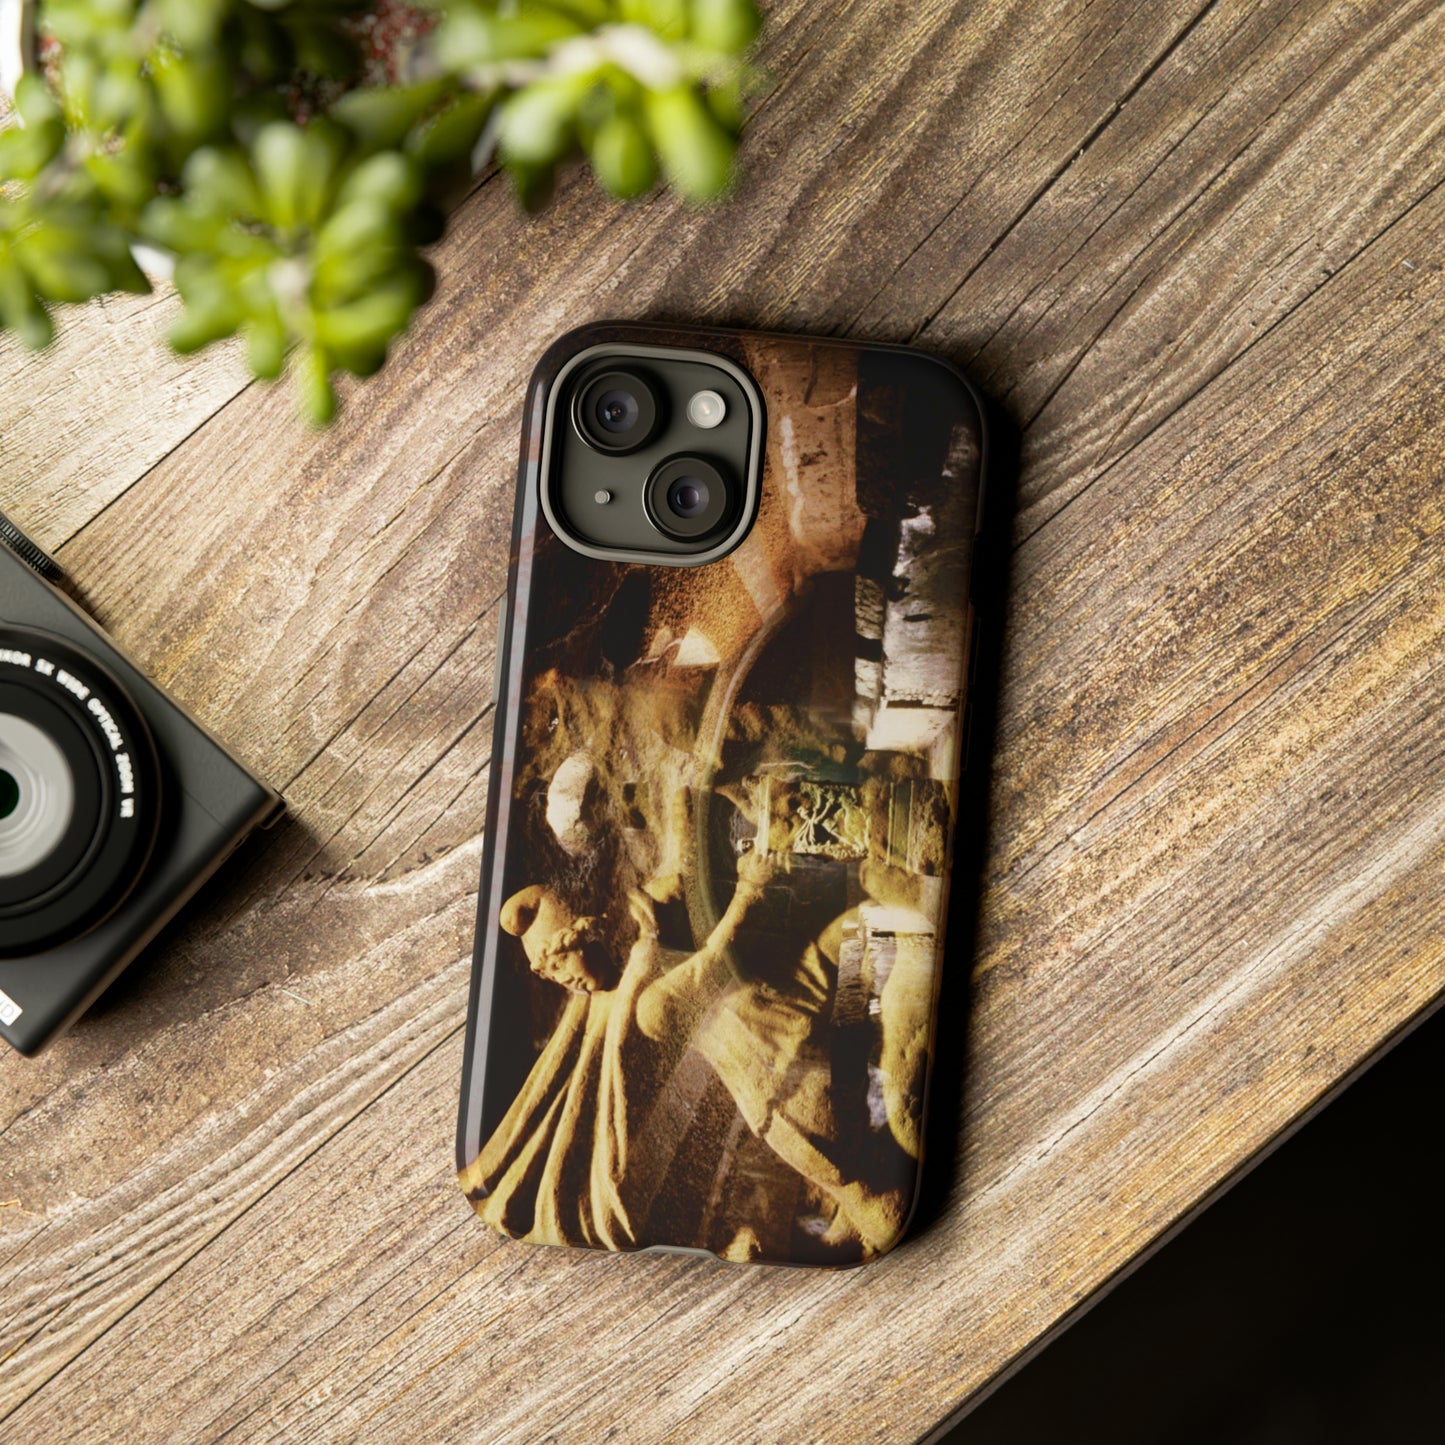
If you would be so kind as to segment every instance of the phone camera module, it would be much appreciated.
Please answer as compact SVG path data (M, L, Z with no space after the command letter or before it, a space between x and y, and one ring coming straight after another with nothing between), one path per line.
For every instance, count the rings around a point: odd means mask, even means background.
M644 498L649 519L658 530L675 541L693 543L709 539L730 521L736 508L735 490L716 466L699 457L681 456L664 461L653 473L646 484Z
M609 371L594 378L579 391L574 416L578 433L595 450L615 454L631 452L646 444L656 430L659 413L657 398L649 384L638 374L621 371Z

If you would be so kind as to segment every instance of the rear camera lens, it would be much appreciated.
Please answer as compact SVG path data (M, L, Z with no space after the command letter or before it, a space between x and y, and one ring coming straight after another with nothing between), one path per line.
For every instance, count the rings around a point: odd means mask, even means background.
M710 496L710 491L706 483L691 477L683 477L672 483L667 494L667 504L670 511L680 518L691 519L706 511Z
M658 420L658 403L652 388L643 377L629 372L614 371L601 374L582 386L577 395L574 416L577 430L587 444L596 450L616 454L633 451L645 444L655 432Z
M640 411L637 397L620 389L604 393L598 400L596 407L596 418L603 430L616 434L624 434L636 426Z
M716 541L734 519L739 508L739 491L718 467L700 457L682 456L663 462L650 476L644 490L645 510L653 526L665 536L674 541L702 546Z
M7 771L0 767L0 820L7 818L16 810L19 802L19 786L17 780Z

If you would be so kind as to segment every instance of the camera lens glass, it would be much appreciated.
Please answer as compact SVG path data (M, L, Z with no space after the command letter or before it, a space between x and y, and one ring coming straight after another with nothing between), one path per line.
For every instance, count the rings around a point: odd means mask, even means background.
M0 877L12 877L37 867L53 854L66 837L75 813L75 777L63 751L49 735L23 717L0 712Z
M633 451L646 444L656 430L659 412L656 395L649 383L641 376L630 372L610 371L595 377L578 391L574 415L578 433L596 450L617 454Z
M667 508L676 516L683 519L691 519L705 512L710 498L710 490L705 482L693 477L682 477L672 483L667 494Z
M640 407L635 395L625 391L613 390L604 393L599 397L595 407L596 418L603 430L611 434L623 435L635 428L640 414Z
M717 467L703 458L683 456L666 460L653 472L646 485L644 493L646 512L654 527L674 541L703 544L715 539L717 533L732 521L738 505L737 490Z

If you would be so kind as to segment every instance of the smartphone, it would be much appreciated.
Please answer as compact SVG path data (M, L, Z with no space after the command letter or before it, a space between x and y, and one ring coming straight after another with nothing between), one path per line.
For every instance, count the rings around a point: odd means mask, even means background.
M460 1183L479 1216L506 1235L556 1246L705 1253L733 1261L846 1266L879 1257L903 1237L917 1195L939 981L948 966L944 929L969 716L975 546L981 523L986 436L982 399L953 366L908 347L611 322L568 333L544 354L527 391L509 581L496 657L496 719L458 1134Z

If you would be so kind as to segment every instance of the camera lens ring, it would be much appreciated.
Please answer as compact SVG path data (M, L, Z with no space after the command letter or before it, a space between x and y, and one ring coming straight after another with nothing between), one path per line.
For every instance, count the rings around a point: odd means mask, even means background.
M644 489L644 507L649 520L658 531L674 542L703 546L714 540L733 520L739 505L738 490L716 465L700 457L685 455L666 459L650 475Z
M40 692L0 682L0 765L14 781L18 804L5 823L0 823L0 917L6 917L6 908L46 898L89 861L97 850L110 804L110 781L94 743L70 714ZM49 768L24 766L34 755L15 746L16 732L44 739L56 764L63 769L70 799L65 819L49 819L37 829L35 816L27 817L30 789ZM32 854L33 862L17 867L14 855L22 849ZM15 836L30 822L29 838Z
M595 450L612 455L623 455L643 447L656 432L660 411L656 392L645 378L634 372L612 368L591 378L575 392L573 412L574 426L584 442Z
M11 762L24 774L25 762L15 762L36 728L65 759L74 783L74 813L60 842L25 868L10 868L0 879L0 959L35 956L85 933L114 911L143 876L159 832L162 800L158 759L147 723L123 687L102 664L66 642L40 630L0 627L0 743L9 738ZM29 762L35 763L38 751L29 747Z

